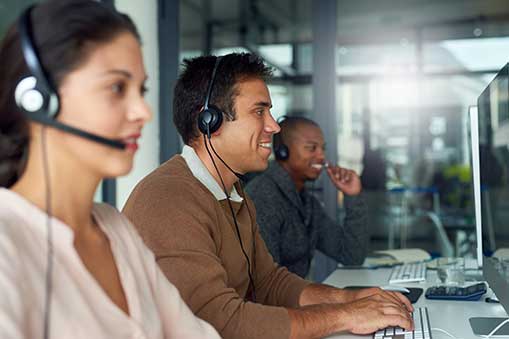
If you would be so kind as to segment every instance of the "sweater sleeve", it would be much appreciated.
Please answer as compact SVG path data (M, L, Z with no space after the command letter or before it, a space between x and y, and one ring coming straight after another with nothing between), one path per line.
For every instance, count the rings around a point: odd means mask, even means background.
M346 265L361 265L366 256L369 238L367 228L367 215L366 206L362 195L355 197L346 197L345 201L346 215L344 221L344 225L340 225L329 217L322 208L317 200L313 201L315 208L313 219L315 226L319 231L317 248L336 260Z
M295 308L299 306L299 299L302 291L310 282L301 278L297 275L288 271L287 267L283 267L275 263L267 248L264 240L261 236L255 220L253 220L255 227L254 232L256 253L256 257L255 261L257 297L262 302L266 304L283 306L291 308ZM250 205L250 210L255 210L252 202L248 197L246 203ZM257 218L255 215L251 216L256 220Z
M207 198L193 182L171 177L167 177L164 182L147 182L138 187L132 194L127 203L124 211L137 227L146 243L156 256L156 260L165 275L179 290L183 298L194 313L199 317L212 324L224 338L288 338L290 331L290 322L287 310L281 307L269 306L245 301L233 288L228 286L228 275L218 254L221 248L221 239L218 229L217 211L212 200Z
M158 266L156 272L155 287L156 295L163 319L163 323L165 336L169 338L208 339L219 339L220 337L214 328L206 322L196 317L182 299L176 287L171 284L163 274Z

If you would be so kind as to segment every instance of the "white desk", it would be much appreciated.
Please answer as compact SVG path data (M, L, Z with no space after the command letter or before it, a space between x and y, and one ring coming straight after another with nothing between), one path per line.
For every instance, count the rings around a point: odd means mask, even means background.
M437 280L436 275L436 271L427 270L427 282L402 284L402 286L409 287L420 287L424 289L423 293L417 302L413 307L420 307L425 306L428 308L431 327L445 330L458 338L467 339L481 338L474 335L470 326L468 319L472 317L507 317L507 314L500 304L486 303L483 298L487 295L491 295L491 290L478 301L459 301L429 300L424 297L424 293L426 288L435 284ZM388 285L388 280L391 270L390 268L378 269L339 269L332 273L323 283L338 287L353 286L373 286ZM346 333L327 337L337 339L370 338L373 336L359 336ZM451 338L444 333L436 331L432 331L433 339Z

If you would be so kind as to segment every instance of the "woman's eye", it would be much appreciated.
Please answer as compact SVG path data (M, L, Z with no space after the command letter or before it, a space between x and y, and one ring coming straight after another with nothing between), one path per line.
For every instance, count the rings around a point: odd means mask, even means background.
M118 94L123 94L123 93L125 89L125 84L123 83L116 83L111 86L111 88L112 92Z
M144 95L149 91L148 86L147 88L144 84L143 87L142 85L140 89L140 93L142 96L146 96Z

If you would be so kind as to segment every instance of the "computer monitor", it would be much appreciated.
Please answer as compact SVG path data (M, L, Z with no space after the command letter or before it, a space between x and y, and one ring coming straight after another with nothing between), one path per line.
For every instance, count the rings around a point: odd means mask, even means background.
M481 226L482 222L481 194L480 172L479 155L479 148L478 111L477 106L470 106L469 109L470 133L471 147L471 165L473 182L474 194L475 219L476 231L476 252L477 264L480 269L482 266L483 253L482 250L482 230Z
M474 196L476 207L476 223L478 227L478 235L482 241L478 250L479 263L482 264L483 276L506 311L509 312L509 257L505 260L498 256L493 256L505 248L509 249L509 64L503 67L478 98L477 107L477 143L475 143L475 131L472 131L472 147L477 149L477 155L473 152L472 160L473 166ZM506 319L500 318L478 318L475 323L470 320L475 333L486 334L494 328L493 324ZM502 328L505 334L509 334L509 324ZM483 331L475 327L484 327ZM478 171L475 167L478 160ZM503 333L497 331L498 336ZM476 117L471 117L471 121Z

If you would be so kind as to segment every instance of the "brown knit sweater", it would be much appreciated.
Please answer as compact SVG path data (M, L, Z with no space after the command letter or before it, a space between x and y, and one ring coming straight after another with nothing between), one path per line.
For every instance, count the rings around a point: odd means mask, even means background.
M232 202L239 226L243 244L254 270L253 274L257 303L246 301L249 282L246 260L242 253L231 214L226 200L218 201L206 187L195 178L183 158L179 154L162 165L139 183L130 196L123 211L132 221L148 246L154 252L157 262L167 277L179 290L183 298L196 315L212 324L224 338L274 338L281 339L288 338L290 333L290 320L285 307L298 307L298 300L301 292L309 283L275 263L260 236L256 220L254 204L246 196L242 203ZM251 216L246 207L248 202Z

